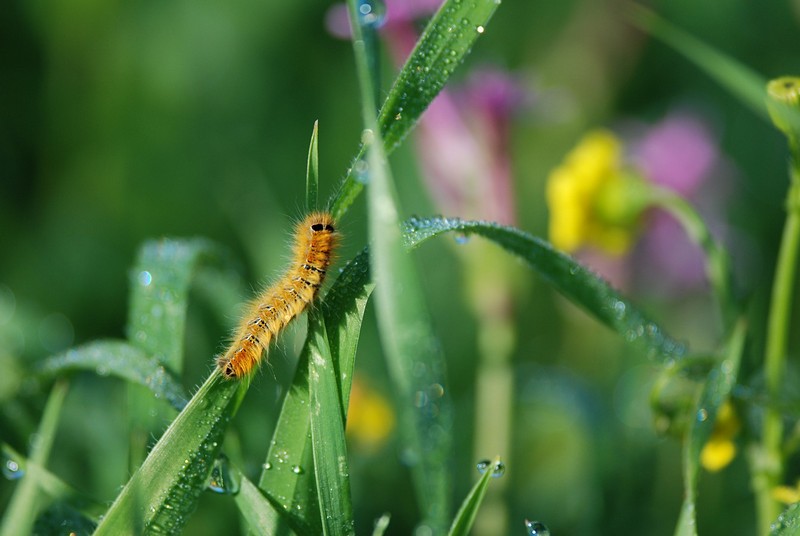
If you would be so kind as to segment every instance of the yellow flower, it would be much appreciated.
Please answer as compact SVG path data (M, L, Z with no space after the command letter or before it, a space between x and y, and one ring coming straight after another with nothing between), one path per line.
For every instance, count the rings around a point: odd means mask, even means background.
M365 450L377 450L383 445L395 426L395 414L390 404L382 394L371 387L357 374L352 383L347 420L346 433L348 437Z
M730 402L726 401L719 409L711 436L701 451L700 460L702 467L711 472L717 472L727 466L733 459L736 453L736 447L734 440L740 429L741 425L734 408Z
M789 505L800 501L800 482L797 487L793 487L784 485L775 487L772 491L772 498L784 504Z
M647 184L623 165L621 141L605 129L588 133L558 167L551 172L547 185L547 201L550 212L549 235L554 246L568 252L572 252L585 245L592 245L614 254L624 253L633 242L639 217L647 204Z

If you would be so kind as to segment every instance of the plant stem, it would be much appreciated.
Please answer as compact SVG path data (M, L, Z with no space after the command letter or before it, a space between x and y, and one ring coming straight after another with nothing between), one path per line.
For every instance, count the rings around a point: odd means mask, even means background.
M759 529L762 534L768 534L770 524L777 518L781 507L772 497L772 490L781 483L783 472L783 458L781 448L783 437L783 425L781 413L774 405L779 398L785 369L788 341L788 333L796 268L800 241L800 173L798 169L798 159L794 157L791 172L792 179L787 198L787 217L782 238L773 286L767 328L764 369L766 388L770 402L765 412L762 433L762 442L755 461L753 483L757 498Z
M723 327L723 331L727 333L731 328L737 316L737 308L735 303L729 258L723 247L716 241L703 220L689 203L683 198L671 191L659 188L655 190L653 203L668 212L677 219L690 239L703 249L705 256L706 273L719 308L719 312Z

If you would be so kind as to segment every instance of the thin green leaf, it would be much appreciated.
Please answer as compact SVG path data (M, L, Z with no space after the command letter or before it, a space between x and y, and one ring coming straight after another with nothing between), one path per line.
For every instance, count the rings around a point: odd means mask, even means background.
M252 531L258 534L277 534L273 532L270 532L271 528L278 525L280 513L266 497L262 493L255 484L240 473L239 476L241 484L240 490L235 496L235 501L240 511L244 517ZM285 532L279 533L285 536L291 536L296 533L287 528Z
M211 468L220 452L224 432L230 420L235 413L246 389L246 382L233 382L224 380L216 368L158 441L146 459L120 493L97 528L96 535L138 534L147 531L160 531L166 534L179 534L206 485Z
M385 532L389 525L390 519L390 514L386 513L376 520L372 536L383 536Z
M114 376L146 387L152 391L156 398L162 398L168 402L178 411L186 405L187 398L181 385L164 366L140 349L125 341L109 340L94 341L48 358L37 364L34 373L40 380L48 380L70 372L81 370L93 371L102 376Z
M163 239L145 243L140 250L138 259L132 273L132 287L128 321L128 337L132 344L139 347L173 372L181 372L183 363L183 347L189 292L195 270L203 263L220 264L224 258L217 246L204 239L183 240Z
M766 81L756 73L728 56L719 52L691 35L674 26L650 10L638 4L630 3L628 13L632 22L640 28L658 38L694 63L733 95L763 118L769 120L765 104L766 92Z
M449 536L467 536L471 529L493 473L492 468L487 468L471 490L463 502L456 515L450 528ZM496 466L501 460L497 457L492 464L492 467Z
M770 535L773 536L800 536L800 503L795 503L787 508L784 512L781 513L776 522L772 524Z
M310 328L309 333L310 424L312 437L312 447L317 493L321 512L322 534L334 536L355 534L345 438L344 419L346 409L341 406L337 377L327 340L324 321L319 313L312 312L309 323Z
M306 190L306 208L309 213L317 210L318 202L319 167L318 154L318 121L315 121L311 137L307 163Z
M696 507L697 484L701 451L711 435L719 408L728 398L737 378L746 336L746 325L744 321L739 321L731 335L724 359L713 368L709 374L696 406L695 416L685 441L683 455L684 481L684 502L675 532L676 536L697 536L697 526L695 513Z
M392 87L381 109L378 120L386 153L390 154L408 134L424 111L443 88L457 66L461 64L479 36L483 33L490 19L500 2L493 0L447 0L428 24L423 34ZM360 165L366 150L362 147L331 205L331 212L336 220L340 219L363 189L364 184L360 178ZM363 41L358 45L360 28L355 23L354 28L355 46L365 46ZM368 100L372 101L377 89L371 81ZM369 77L369 68L364 72ZM373 103L370 112L375 112Z
M393 185L379 136L375 135L374 141L369 144L368 158L370 181L368 200L369 234L373 246L371 260L376 286L376 309L381 339L398 402L401 430L412 472L417 500L425 522L438 534L446 529L450 478L447 466L451 445L452 416L445 386L444 358L433 332L423 293L412 258L403 246ZM365 121L368 128L375 123L367 117ZM420 393L424 395L425 404L418 403Z
M0 536L13 536L31 533L37 515L49 502L48 497L42 493L41 473L35 471L20 480L10 500L0 527ZM68 383L64 381L58 381L53 385L37 432L32 442L30 461L32 466L41 467L46 467L57 429L61 411L68 389Z
M430 238L449 231L465 234L476 234L489 239L526 261L533 269L565 296L624 337L627 341L642 344L651 354L669 362L685 355L685 346L669 337L666 333L600 278L568 256L556 250L545 241L516 229L489 222L466 221L455 218L415 218L406 222L405 229L407 246L413 248Z
M300 356L296 373L283 405L258 486L282 514L264 533L278 534L287 529L287 522L297 532L303 534L321 534L322 529L316 491L310 436L309 395L308 377L310 348L308 341ZM347 407L357 344L366 303L373 288L370 278L368 255L363 251L344 267L319 306L323 312L334 368L338 373L340 384L341 407Z

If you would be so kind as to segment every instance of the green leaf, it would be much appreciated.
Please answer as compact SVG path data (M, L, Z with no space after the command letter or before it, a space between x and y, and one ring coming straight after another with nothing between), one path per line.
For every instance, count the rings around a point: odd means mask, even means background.
M312 447L318 499L322 514L321 519L324 534L334 536L355 534L346 447L344 422L346 411L339 393L337 377L327 340L324 321L319 313L311 312L309 324L309 338L310 420L312 439Z
M43 493L41 488L49 482L43 478L43 473L34 470L24 478L20 479L9 502L0 527L0 536L13 536L31 533L37 514L51 501ZM68 383L64 381L58 381L53 386L47 401L42 418L32 444L30 455L30 467L46 467L57 429L61 411L68 389Z
M684 502L675 532L676 536L697 536L696 507L697 484L701 451L711 435L719 408L727 400L736 381L741 361L746 334L746 323L740 319L731 335L724 359L711 369L695 408L695 415L685 441L683 455L684 483Z
M132 288L128 322L128 337L132 344L140 348L175 373L182 371L186 314L190 288L195 271L204 264L223 265L225 257L217 246L204 239L181 240L164 239L145 243L140 250L138 259L132 273Z
M97 528L96 535L139 534L145 531L179 534L205 488L210 471L220 451L224 433L246 390L246 382L235 382L224 380L216 368L158 441L146 459L120 493Z
M93 371L102 376L112 376L145 386L152 391L156 398L162 398L171 404L175 409L180 410L186 405L187 398L181 385L163 365L140 349L125 341L109 340L94 341L48 358L37 364L34 373L41 380L47 380L73 371L84 370Z
M620 295L604 281L570 257L556 250L545 241L514 228L487 222L466 221L455 218L414 218L405 223L406 242L413 249L426 240L445 232L452 231L468 235L475 234L488 238L525 261L549 283L565 296L621 335L629 342L635 342L642 345L653 355L669 363L685 354L685 346L669 337L658 325L650 320L631 303Z
M284 401L258 487L283 515L261 533L276 534L287 529L287 522L299 534L322 534L322 529L316 489L310 437L309 392L309 358L311 350L308 339L300 357L295 376ZM334 368L338 372L341 407L347 407L358 340L365 307L373 286L370 280L369 264L367 252L363 251L345 266L319 305L323 312Z
M769 116L765 105L766 91L766 81L756 73L728 56L723 54L676 27L657 15L653 11L631 2L628 6L629 17L635 25L656 37L683 55L716 81L733 95L763 118L769 120Z
M471 529L493 473L492 468L500 463L500 459L496 458L490 467L486 468L480 479L475 484L468 495L463 502L456 515L450 528L449 536L467 536Z
M787 508L778 518L775 523L773 523L770 534L772 536L800 536L800 503L795 503Z
M484 31L499 2L495 0L447 0L428 24L423 34L392 87L380 111L378 122L386 153L391 153L409 133L421 115L444 86L457 66L461 64L477 39ZM362 190L364 185L359 177L361 163L366 148L362 147L331 205L331 213L338 221ZM369 97L362 92L363 99L372 101L376 89L370 80ZM360 29L356 27L354 46L358 46L358 34ZM371 77L368 67L361 76ZM369 111L374 112L374 104Z
M371 260L376 286L376 310L381 340L398 403L401 431L406 450L406 457L411 468L418 504L425 523L437 534L446 529L450 480L447 464L451 447L452 416L446 388L444 358L433 331L416 268L410 255L403 246L394 188L379 136L375 135L374 141L369 144L368 157L370 184L368 197L369 236L373 246ZM366 123L368 128L372 126L367 116Z
M385 532L389 525L390 519L390 514L386 513L376 520L372 536L383 536Z
M306 189L306 208L309 213L317 210L318 202L319 167L318 154L318 121L315 121L312 133L309 150L307 164Z
M245 477L240 472L238 476L241 483L239 492L235 496L235 501L239 509L252 531L258 534L274 534L269 530L279 524L279 519L280 513L266 497L262 493L255 484ZM296 534L287 528L282 534L284 536L290 536Z

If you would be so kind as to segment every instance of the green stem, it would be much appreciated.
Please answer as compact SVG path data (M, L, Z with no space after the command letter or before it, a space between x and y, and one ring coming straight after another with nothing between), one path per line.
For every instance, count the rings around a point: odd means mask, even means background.
M795 157L791 172L792 180L787 197L787 217L782 238L773 286L767 328L764 369L766 388L771 402L766 409L763 423L761 447L754 468L753 483L757 497L759 528L762 534L768 534L770 524L775 520L780 512L780 506L772 497L772 490L781 483L783 474L783 459L781 447L783 438L783 425L781 413L774 404L780 397L781 385L785 370L788 341L788 333L797 260L800 246L800 171Z
M663 189L656 189L652 203L667 211L676 218L692 241L702 248L705 255L706 272L714 295L717 302L724 332L729 332L737 316L737 309L734 297L733 286L729 258L725 250L714 238L703 220L689 203L683 198L671 191Z

